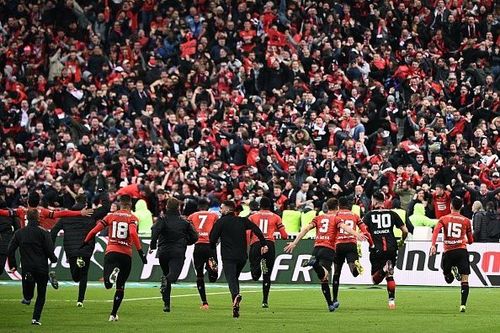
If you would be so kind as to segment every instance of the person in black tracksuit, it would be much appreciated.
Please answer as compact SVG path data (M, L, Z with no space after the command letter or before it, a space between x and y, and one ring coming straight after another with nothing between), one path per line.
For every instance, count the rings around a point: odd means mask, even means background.
M19 247L21 257L22 271L23 304L29 305L34 295L35 284L37 288L37 297L34 308L32 320L32 325L41 325L40 319L46 297L47 284L49 279L49 274L48 259L52 262L57 262L57 258L54 253L54 247L49 233L39 226L39 214L37 209L30 209L27 213L28 224L25 228L19 229L15 232L9 244L7 253L11 270L17 270L16 251Z
M265 238L258 226L251 222L248 218L238 217L235 213L235 204L231 201L225 201L221 207L222 218L221 216L214 225L210 234L210 243L212 248L216 248L219 238L221 243L221 253L224 273L231 293L233 304L233 317L239 317L239 305L242 299L239 289L239 276L246 263L247 257L247 230L251 230L259 239L261 246L261 254L265 254L268 250L267 243Z
M82 307L87 286L88 272L95 245L95 239L81 249L81 246L86 236L95 226L97 221L105 217L110 209L109 195L103 192L98 195L102 205L95 210L91 216L87 217L71 217L61 218L51 230L51 235L54 245L57 235L61 229L64 231L64 249L68 260L73 281L79 282L79 291L77 303L77 307ZM76 197L76 202L72 209L79 211L87 207L86 195L82 194Z
M6 217L0 216L0 275L2 275L5 265L7 257L7 251L9 243L15 231L21 227L17 218L11 217ZM8 208L6 204L3 200L0 204L0 209Z
M163 312L170 312L170 305L171 285L176 282L181 272L184 262L187 245L194 244L198 239L198 235L193 226L187 220L180 216L180 201L174 198L167 199L166 210L166 214L160 217L153 226L149 253L152 253L158 246L157 256L163 272L160 289L164 305Z

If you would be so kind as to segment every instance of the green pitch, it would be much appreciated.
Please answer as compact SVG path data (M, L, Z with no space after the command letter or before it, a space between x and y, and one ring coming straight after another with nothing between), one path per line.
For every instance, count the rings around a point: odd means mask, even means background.
M244 284L242 290L241 318L235 320L231 316L231 306L227 286L222 284L206 285L210 310L204 311L199 308L199 298L194 284L181 284L173 286L172 313L163 313L158 285L129 283L119 313L120 321L113 323L106 322L112 306L111 302L114 291L104 289L101 285L91 284L87 292L87 299L83 308L76 308L77 287L68 283L61 283L60 289L56 291L50 288L41 320L43 327L30 326L34 300L30 306L20 305L21 287L16 283L0 283L0 332L159 332L251 332L255 333L280 332L414 332L422 333L427 332L500 332L500 289L471 288L467 313L458 313L460 294L459 287L444 288L414 287L397 287L397 309L391 312L387 308L387 296L385 287L342 287L340 293L341 306L335 313L329 313L318 285L275 285L270 292L270 309L261 309L261 291L259 286Z

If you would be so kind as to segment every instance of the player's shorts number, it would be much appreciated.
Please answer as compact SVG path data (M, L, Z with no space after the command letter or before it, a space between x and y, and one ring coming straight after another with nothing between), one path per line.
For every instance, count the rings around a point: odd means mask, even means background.
M447 227L447 235L448 237L459 238L461 237L462 229L462 224L458 223L449 223Z
M260 219L259 222L259 227L262 232L262 233L267 234L268 226L268 219Z
M324 233L328 231L329 219L323 219L319 222L321 222L321 226L319 230L320 232Z
M198 228L199 228L201 231L207 219L207 215L199 215L198 218L199 216L200 223Z
M112 235L113 238L122 239L127 239L128 237L128 223L124 222L113 222Z
M372 216L372 220L374 224L377 224L377 228L380 229L389 228L391 225L391 216L388 214L375 214Z

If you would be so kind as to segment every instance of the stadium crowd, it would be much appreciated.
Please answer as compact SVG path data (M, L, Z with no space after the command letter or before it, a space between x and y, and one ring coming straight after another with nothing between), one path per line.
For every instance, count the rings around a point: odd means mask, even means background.
M497 212L500 200L500 64L499 7L492 0L339 1L133 0L0 1L0 192L3 207L27 206L28 193L38 190L46 207L72 208L77 194L85 192L89 203L97 204L102 190L110 193L112 203L120 193L143 199L156 218L164 211L167 198L174 196L184 201L184 215L192 214L201 200L215 206L229 198L239 204L270 197L276 212L292 209L304 212L321 209L327 198L349 196L363 214L369 209L371 196L377 189L385 192L387 208L399 207L411 213L416 203L423 204L427 218L438 218L449 213L451 198L458 195L465 199L464 215L472 217L472 204L479 200L484 207Z

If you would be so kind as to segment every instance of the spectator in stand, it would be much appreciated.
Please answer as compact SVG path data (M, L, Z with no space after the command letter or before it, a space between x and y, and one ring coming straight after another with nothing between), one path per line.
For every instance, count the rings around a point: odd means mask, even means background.
M500 217L495 208L494 203L490 201L486 205L486 211L481 208L475 213L473 219L473 223L474 239L478 242L491 242L498 243L500 238Z
M483 7L471 1L391 2L341 1L334 6L295 0L272 2L161 1L94 1L91 5L77 0L66 2L49 1L40 5L0 3L0 196L13 208L27 204L21 193L39 192L45 206L71 207L82 186L91 204L100 188L110 192L112 202L123 191L145 201L156 217L164 208L165 196L182 199L188 212L196 201L221 202L229 198L246 203L253 197L271 196L280 212L300 202L298 209L319 209L329 197L355 195L364 212L371 208L365 197L386 186L386 203L399 196L394 191L396 180L410 181L412 189L436 193L433 199L427 198L426 216L433 218L448 214L449 196L465 196L467 215L476 194L459 186L462 181L494 192L499 186L500 29L495 3L486 1ZM404 208L409 202L404 195L398 198ZM500 194L488 198L498 205ZM278 186L287 200L280 199ZM305 182L309 176L317 182Z

